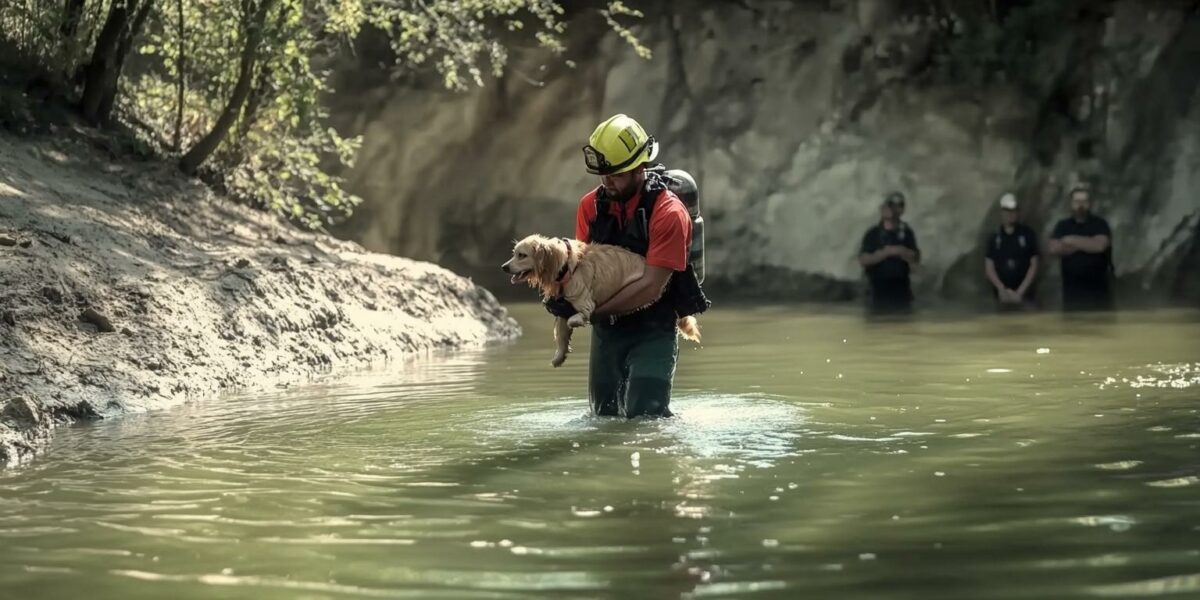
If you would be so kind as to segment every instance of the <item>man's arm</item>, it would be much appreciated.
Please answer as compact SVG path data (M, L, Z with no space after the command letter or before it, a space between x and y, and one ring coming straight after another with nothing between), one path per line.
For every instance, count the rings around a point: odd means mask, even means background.
M605 316L610 315L622 315L644 307L652 303L661 297L674 270L662 267L647 265L642 277L628 284L593 311L593 315Z
M871 252L862 252L858 257L858 263L864 267L872 266L881 262L887 258L895 255L897 246L887 246Z
M998 293L1002 293L1006 289L1002 282L999 279L994 266L994 262L990 257L985 259L985 273L987 278L992 284L994 286Z
M1055 227L1048 242L1047 249L1050 254L1056 256L1064 256L1074 253L1076 249L1067 242L1065 238L1074 237L1065 235L1065 226L1063 221L1060 221Z
M1109 248L1111 232L1107 221L1098 218L1088 222L1087 227L1092 235L1077 235L1065 236L1062 240L1077 250L1094 254L1104 253Z
M915 232L911 227L907 227L908 235L904 241L903 249L896 254L913 265L919 264L921 259L921 252L918 245Z
M889 247L879 247L876 245L878 241L877 237L873 235L874 229L869 229L864 235L860 244L860 252L857 259L859 263L862 267L869 267L879 263L889 257L894 255L894 251Z
M1033 256L1030 261L1030 265L1026 275L1016 291L1022 298L1035 279L1039 268L1039 259L1037 256Z
M1059 239L1051 239L1048 243L1048 250L1050 254L1058 256L1065 256L1073 253L1077 250L1072 246Z
M1102 253L1108 248L1110 241L1109 236L1104 234L1090 236L1069 236L1069 245L1078 250L1095 254Z
M995 269L995 260L999 253L998 248L990 241L986 244L985 261L985 274L987 278L996 290L1000 298L1004 300L1004 295L1006 288L1000 280Z

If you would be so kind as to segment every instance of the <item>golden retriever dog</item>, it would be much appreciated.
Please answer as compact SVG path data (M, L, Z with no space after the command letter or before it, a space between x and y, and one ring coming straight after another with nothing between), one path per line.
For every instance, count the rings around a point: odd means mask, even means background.
M511 275L511 283L516 284L523 282L540 290L544 299L561 295L579 312L568 319L556 317L554 329L557 351L550 363L555 367L561 366L570 350L572 328L587 325L595 308L612 297L622 288L641 277L646 266L642 256L619 246L603 244L590 244L564 238L551 238L535 234L518 241L514 246L511 257L501 268ZM695 342L700 342L699 326L694 316L678 319L677 325L681 336Z

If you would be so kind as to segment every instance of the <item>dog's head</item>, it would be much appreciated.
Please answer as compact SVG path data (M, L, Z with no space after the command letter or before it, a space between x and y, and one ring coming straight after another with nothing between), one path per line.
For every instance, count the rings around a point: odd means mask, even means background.
M546 287L554 283L560 270L567 260L566 246L559 240L534 234L515 243L512 252L512 257L500 267L511 275L510 282L514 284L525 282L532 287Z

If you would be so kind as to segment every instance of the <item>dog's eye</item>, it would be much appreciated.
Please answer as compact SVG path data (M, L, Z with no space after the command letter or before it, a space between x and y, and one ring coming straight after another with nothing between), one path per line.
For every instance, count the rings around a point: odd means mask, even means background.
M520 253L517 253L517 257L522 259L526 258L526 254L522 252L518 252Z

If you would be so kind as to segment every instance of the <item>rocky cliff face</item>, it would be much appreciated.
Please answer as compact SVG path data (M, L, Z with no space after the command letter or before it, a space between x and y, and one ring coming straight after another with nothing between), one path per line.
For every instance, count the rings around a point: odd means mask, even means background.
M617 111L634 115L662 142L661 161L690 171L700 184L707 229L707 269L713 294L804 299L850 299L863 291L855 257L862 232L876 220L879 201L887 190L900 189L910 198L906 219L917 231L925 258L915 284L925 298L987 300L980 246L997 221L996 199L1006 190L1018 193L1027 221L1046 234L1066 212L1065 191L1078 180L1094 186L1098 212L1113 225L1118 276L1126 299L1200 300L1196 271L1200 217L1200 19L1195 2L998 2L987 12L915 12L915 3L882 0L851 2L722 2L694 0L656 7L636 33L655 53L648 62L589 20L572 22L570 57L576 65L539 68L542 57L518 59L507 77L471 94L453 95L429 87L368 81L375 59L342 70L334 107L340 128L366 137L350 182L366 203L342 231L372 249L438 262L502 293L507 285L498 268L514 239L532 232L570 235L576 202L596 182L583 171L580 149L596 122ZM1041 283L1047 297L1057 295L1055 260Z

